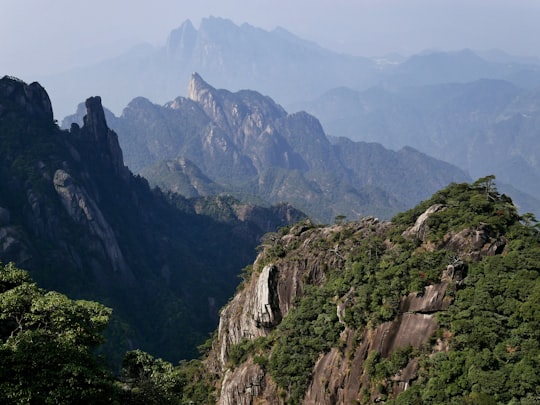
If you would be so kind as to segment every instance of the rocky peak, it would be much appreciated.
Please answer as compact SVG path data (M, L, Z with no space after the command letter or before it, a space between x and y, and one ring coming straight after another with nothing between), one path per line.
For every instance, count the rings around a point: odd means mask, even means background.
M111 165L114 172L125 180L130 177L130 172L124 164L122 151L119 144L117 134L108 127L101 101L99 96L87 98L85 103L86 109L86 114L83 120L84 124L82 129L83 133L88 134L90 138L96 145L100 152L99 156L102 164L106 167Z
M412 239L416 238L420 240L424 241L425 238L429 229L428 224L428 220L430 215L441 210L445 208L443 204L434 204L418 217L413 227L403 232L403 236L407 238Z
M172 31L167 39L166 48L167 55L172 59L182 61L190 57L194 48L197 36L197 31L190 20L188 19L178 28Z
M219 91L204 81L198 73L194 72L188 84L188 98L197 103L198 103L205 113L221 128L230 133L231 129L228 122L227 113L224 111L221 93L226 92L223 90Z
M95 96L87 99L85 103L86 110L86 114L83 120L84 122L84 127L88 129L94 136L96 141L100 142L106 139L108 129L103 108L101 102L101 97Z
M237 25L234 24L231 20L219 17L210 16L201 20L200 29L201 34L205 36L208 39L220 41L229 36L240 29Z
M29 85L17 78L9 76L4 76L0 81L0 97L8 99L24 110L24 112L30 115L52 121L53 119L53 112L51 103L48 95L44 88L39 83L34 82ZM0 105L0 118L4 113L7 107Z
M195 72L193 72L190 80L188 86L188 93L187 91L188 98L196 102L202 102L208 94L216 90L211 86L205 82L199 74Z

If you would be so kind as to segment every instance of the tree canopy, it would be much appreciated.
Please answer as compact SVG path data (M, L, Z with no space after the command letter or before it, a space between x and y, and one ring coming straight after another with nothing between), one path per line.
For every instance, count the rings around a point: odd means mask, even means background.
M3 395L3 403L11 404L30 403L51 404L94 403L113 403L116 397L113 378L106 368L93 353L92 349L104 341L101 333L108 323L111 310L98 303L80 300L75 301L57 292L43 290L34 283L26 271L19 269L10 263L6 265L0 264L0 391Z

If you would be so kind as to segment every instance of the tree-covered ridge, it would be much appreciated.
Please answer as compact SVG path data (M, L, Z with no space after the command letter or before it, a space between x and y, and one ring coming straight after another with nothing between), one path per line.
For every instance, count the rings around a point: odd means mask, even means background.
M433 354L427 353L420 357L420 369L418 381L409 390L397 397L395 404L413 403L444 404L455 403L488 404L492 403L535 404L540 400L540 287L540 228L534 216L529 214L519 217L509 199L496 191L493 175L469 185L453 185L435 195L428 203L432 204L445 201L447 209L434 214L429 220L430 232L428 237L435 241L440 240L440 236L464 227L489 229L490 233L504 241L504 250L498 254L483 257L477 261L462 257L468 264L467 276L456 291L453 303L446 312L441 312L438 316L439 325L438 336L445 336L449 350Z
M534 216L527 214L520 217L508 196L498 194L493 176L488 176L470 184L452 184L411 210L395 217L390 225L367 219L362 223L344 223L329 227L313 227L304 223L265 238L262 254L246 276L257 276L261 266L270 264L286 272L296 267L292 263L312 262L312 269L295 275L301 282L296 300L281 322L266 335L253 340L248 337L230 348L228 370L242 369L241 374L255 363L264 371L266 388L276 384L277 394L287 403L300 403L304 400L331 403L349 389L348 375L355 375L360 384L356 395L346 397L365 404L375 401L400 404L497 403L537 403L540 395L540 319L538 311L540 307L540 229ZM434 331L420 344L407 345L383 343L387 334L392 334L393 327L416 317L433 319ZM430 298L432 291L435 305L414 306L425 296ZM401 374L410 374L407 390L400 388ZM331 368L345 373L337 383ZM286 274L280 274L280 282L285 283ZM249 288L249 277L243 285Z

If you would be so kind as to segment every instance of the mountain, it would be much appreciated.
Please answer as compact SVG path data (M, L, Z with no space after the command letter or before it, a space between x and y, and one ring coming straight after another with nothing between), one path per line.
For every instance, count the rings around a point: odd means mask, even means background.
M216 89L203 80L199 74L194 73L189 83L187 98L179 97L161 107L143 98L136 98L125 108L121 116L110 121L112 127L117 131L128 165L135 171L147 175L150 182L171 189L181 189L186 193L193 193L194 183L207 184L210 190L223 189L238 195L251 196L273 203L288 201L317 221L330 222L339 214L354 218L369 215L375 215L387 218L401 209L411 206L450 182L467 180L467 175L458 169L408 148L395 152L385 149L381 145L351 141L345 138L337 138L331 143L316 118L304 112L290 114L268 97L252 90L243 90L235 93ZM200 169L199 178L204 174L206 181L194 180L187 186L185 172L188 162ZM81 120L80 112L63 120L64 127ZM174 163L175 158L185 162L184 166Z
M372 217L326 226L316 225L307 220L266 235L257 259L243 271L243 281L234 296L221 311L219 327L201 359L175 367L137 353L133 356L142 366L135 365L123 390L141 399L151 395L158 402L170 401L225 404L332 404L343 403L434 404L535 403L539 394L540 332L540 224L531 214L520 216L510 198L498 192L494 176L487 176L472 183L451 184L410 210L399 214L390 221L381 221Z
M302 222L265 238L262 251L245 277L244 283L221 313L220 326L202 366L207 376L206 386L215 396L211 402L220 404L281 403L295 404L376 403L402 404L471 403L534 403L539 393L540 318L538 314L540 278L539 223L519 216L510 199L498 193L491 175L472 184L454 184L440 191L411 210L398 215L390 223L371 218L324 227Z
M396 88L418 85L473 81L483 78L506 79L526 89L540 85L540 68L537 60L489 54L466 49L454 52L442 52L428 51L405 58L393 55L374 59L337 53L300 38L280 27L269 31L246 24L236 25L230 20L214 17L202 18L198 29L188 19L172 31L162 46L141 44L116 57L39 79L48 90L56 107L57 119L71 113L75 105L89 94L100 94L114 112L118 114L129 101L136 97L141 96L162 104L181 94L192 72L198 72L217 87L237 91L243 89L258 89L287 107L299 101L312 99L333 88L344 87L361 90L377 85Z
M332 135L337 134L359 141L378 142L389 148L398 149L407 145L429 155L456 165L476 177L491 173L495 174L501 183L510 185L530 196L523 198L515 193L515 200L522 210L540 213L540 191L531 185L540 183L540 169L537 158L540 154L536 137L538 127L539 107L538 90L521 88L505 80L481 79L472 82L414 86L397 90L376 87L360 92L344 88L333 89L312 102L302 105L305 109L319 117L326 130Z
M202 343L216 326L218 310L235 290L240 270L253 259L261 234L305 217L287 204L265 208L243 203L225 196L197 201L151 189L145 179L133 175L125 165L116 133L109 129L99 96L86 99L83 125L73 124L69 130L61 130L55 123L48 94L38 83L27 84L14 78L5 77L0 80L0 206L0 259L4 264L12 261L28 270L41 287L58 291L77 299L89 299L105 303L113 309L113 318L108 333L108 346L104 349L114 362L128 348L141 348L158 356L175 361L195 355L196 345Z
M469 48L455 52L425 52L412 56L402 63L395 66L391 71L386 85L395 86L413 86L446 83L460 83L469 82L481 78L500 78L510 73L513 69L510 64L491 62L483 58Z
M297 100L299 94L303 97L314 97L329 88L341 85L361 86L372 81L377 66L369 59L340 54L323 48L314 43L303 40L282 28L266 31L248 24L236 25L230 20L214 17L203 18L197 30L188 19L170 33L164 45L158 47L142 44L113 59L103 61L95 65L83 67L54 76L39 78L52 95L60 117L67 115L80 100L85 98L87 94L100 94L110 107L117 113L133 98L140 96L162 103L174 98L182 91L192 72L196 71L220 87L237 90L251 88L256 88L283 102Z

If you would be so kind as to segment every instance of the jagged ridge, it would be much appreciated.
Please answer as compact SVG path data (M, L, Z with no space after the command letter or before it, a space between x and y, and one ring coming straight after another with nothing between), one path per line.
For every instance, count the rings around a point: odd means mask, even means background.
M351 218L369 214L387 217L401 209L411 206L452 181L463 181L468 179L467 175L455 167L428 157L410 148L395 152L385 149L381 145L355 142L342 138L330 142L318 120L305 112L289 114L271 99L253 91L244 90L235 93L214 88L204 81L200 75L194 73L189 83L189 98L180 97L162 107L139 98L130 103L120 118L113 120L111 125L118 131L129 166L140 172L154 162L181 158L192 162L211 180L231 192L252 195L272 203L288 201L319 222L331 222L335 216L343 214ZM170 174L168 188L176 190L184 177L179 171L177 183ZM150 181L161 186L167 186L162 178L150 177ZM81 119L76 116L67 118L64 124ZM157 174L158 170L143 170L146 175Z

